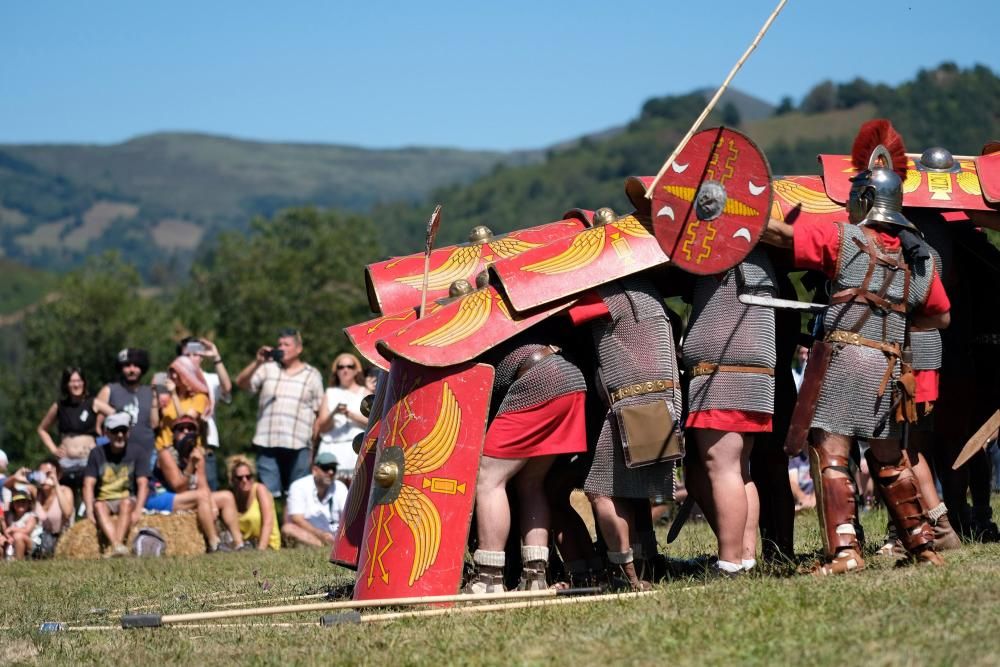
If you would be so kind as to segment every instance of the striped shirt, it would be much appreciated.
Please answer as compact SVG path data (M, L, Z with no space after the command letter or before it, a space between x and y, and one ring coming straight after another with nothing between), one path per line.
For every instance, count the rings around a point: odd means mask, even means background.
M268 362L258 367L251 377L251 391L259 394L258 416L253 444L262 447L278 447L292 449L303 449L311 446L312 429L323 398L323 388L321 376L318 370L307 364L295 374L288 373L276 363Z

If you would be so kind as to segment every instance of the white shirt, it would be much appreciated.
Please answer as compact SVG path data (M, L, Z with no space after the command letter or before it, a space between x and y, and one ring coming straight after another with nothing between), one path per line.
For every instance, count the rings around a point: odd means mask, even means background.
M311 473L292 483L288 491L287 508L288 515L301 515L312 525L318 529L332 534L336 532L341 520L348 493L348 487L337 479L331 484L323 498L319 498L316 483Z
M223 392L218 374L213 372L203 372L204 376L215 406L222 402L229 404L231 401L231 395ZM214 414L206 419L207 427L206 445L213 447L219 447L220 443L218 429L215 421Z
M332 426L330 430L322 434L317 453L330 452L337 456L338 466L338 474L352 474L358 457L353 448L353 441L356 435L363 432L363 428L343 414L335 412L337 406L342 403L346 404L349 410L356 413L360 413L360 404L366 394L352 392L340 387L330 387L326 389L325 398L328 408L332 415Z

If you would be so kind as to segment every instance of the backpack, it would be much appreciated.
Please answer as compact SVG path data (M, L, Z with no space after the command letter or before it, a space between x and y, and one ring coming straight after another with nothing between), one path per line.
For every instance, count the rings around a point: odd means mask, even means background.
M160 531L154 528L146 527L139 530L133 541L133 550L136 556L142 557L147 556L159 557L165 555L167 546L166 542Z

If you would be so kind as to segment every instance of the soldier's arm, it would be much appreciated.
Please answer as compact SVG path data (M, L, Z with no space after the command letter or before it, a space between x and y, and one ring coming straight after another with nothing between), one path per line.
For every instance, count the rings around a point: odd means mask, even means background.
M762 242L778 247L785 248L793 248L794 230L793 226L787 223L770 218L761 238Z

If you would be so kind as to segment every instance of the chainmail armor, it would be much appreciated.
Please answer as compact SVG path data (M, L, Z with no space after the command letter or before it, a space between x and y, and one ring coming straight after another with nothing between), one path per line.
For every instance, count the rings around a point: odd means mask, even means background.
M612 317L593 321L590 325L604 384L610 389L652 380L667 379L674 381L676 389L625 398L614 405L623 407L645 404L664 399L670 401L676 419L680 417L682 406L673 336L666 307L658 290L648 278L640 274L601 286L597 289ZM631 469L626 467L617 426L609 410L606 416L596 445L593 462L584 485L585 491L606 496L628 498L647 498L658 495L671 497L673 493L673 463L667 462Z
M743 263L719 276L705 276L697 279L694 290L692 315L683 344L683 364L688 370L700 362L709 362L722 365L776 367L774 308L746 305L739 302L738 296L743 293L777 297L777 279L767 253L758 246L752 250ZM709 410L742 410L772 414L774 402L774 377L762 374L730 372L718 372L691 378L688 395L689 412Z
M893 382L889 383L884 394L879 398L878 389L888 364L888 357L879 350L851 344L837 344L823 383L811 426L834 433L866 439L898 437L899 429L890 412L893 400ZM869 256L856 245L853 238L872 244L860 227L840 223L840 243L837 274L833 282L832 292L861 286L868 267ZM904 314L892 311L885 313L875 309L859 332L865 338L902 345L906 326ZM824 319L824 329L828 332L839 329L851 331L869 306L858 301L829 306ZM930 259L910 267L911 273L908 300L908 313L924 302L928 293L932 275ZM904 277L901 273L892 282L884 298L895 304L903 303ZM892 269L877 264L868 287L871 292L878 292ZM881 249L882 254L895 258L900 251ZM898 363L893 371L893 378L899 377Z
M523 409L578 391L586 391L586 384L583 375L574 363L560 354L552 354L535 364L521 377L517 379L517 373L522 364L535 352L548 346L541 340L549 340L544 335L530 331L504 344L487 356L484 360L494 365L495 370L491 406L491 419L501 413Z
M912 354L912 367L916 370L935 370L940 368L942 364L942 342L940 330L935 329L923 331L910 330L910 343ZM943 275L941 255L934 247L930 247L936 270L939 276Z

